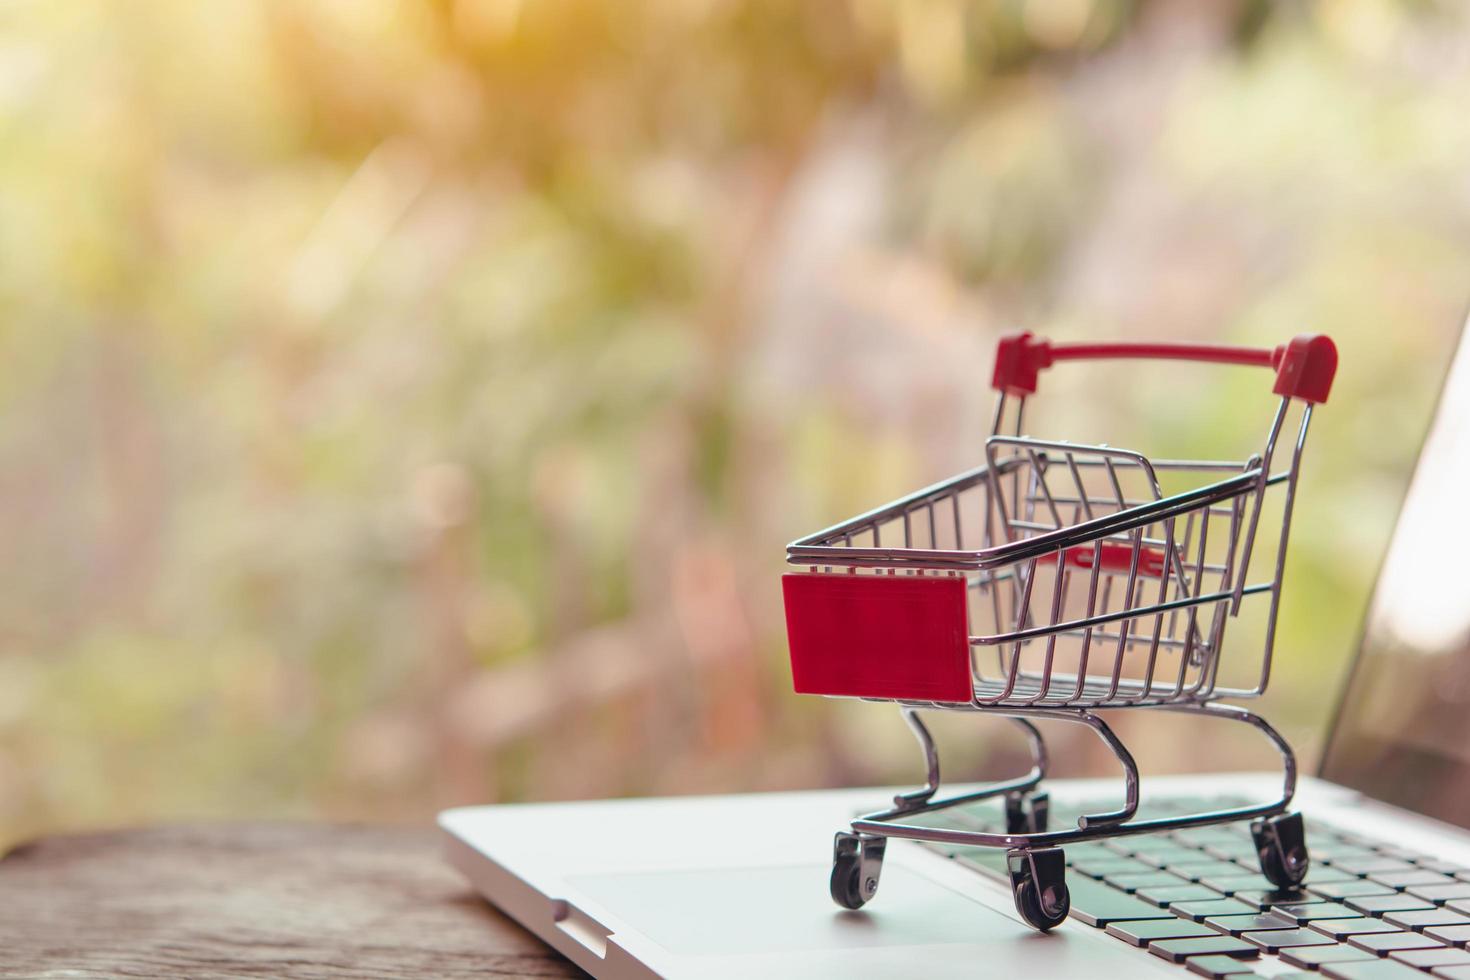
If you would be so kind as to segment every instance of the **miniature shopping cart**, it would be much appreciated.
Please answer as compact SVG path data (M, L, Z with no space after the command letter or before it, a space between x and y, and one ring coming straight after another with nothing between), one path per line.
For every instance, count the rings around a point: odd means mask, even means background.
M1301 813L1288 811L1295 790L1296 762L1289 744L1263 718L1220 700L1258 698L1268 682L1293 500L1313 406L1326 401L1338 361L1335 346L1326 336L1299 336L1274 350L1183 344L1051 343L1028 333L1004 338L998 345L992 385L1000 394L982 466L791 544L783 584L794 684L797 692L896 703L925 753L926 786L894 797L893 807L858 818L836 835L830 889L837 904L856 910L876 893L887 837L1007 849L1006 864L1017 908L1026 922L1043 931L1061 923L1070 908L1061 844L1249 819L1262 873L1280 889L1300 884L1309 864ZM1116 358L1186 360L1272 368L1278 400L1261 452L1241 462L1153 460L1130 450L1023 437L1022 416L1042 370L1062 361ZM1138 819L1139 777L1132 755L1097 712L1125 708L1154 709L1243 722L1259 730L1281 754L1285 784L1276 802L1164 818ZM939 799L938 751L918 712L923 709L987 712L1014 720L1028 739L1034 765L1027 776ZM1125 773L1123 808L1081 816L1075 828L1047 829L1047 796L1037 790L1047 767L1037 719L1073 722L1090 728L1115 754ZM920 815L992 797L1004 800L1005 833L915 823ZM1251 649L1222 657L1228 624L1238 619ZM1174 386L1193 383L1159 369L1155 375ZM1278 452L1278 438L1295 428L1295 441Z

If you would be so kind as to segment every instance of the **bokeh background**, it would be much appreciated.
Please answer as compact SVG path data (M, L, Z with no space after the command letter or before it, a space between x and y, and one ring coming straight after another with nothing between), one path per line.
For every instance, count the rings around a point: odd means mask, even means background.
M1314 759L1387 534L1470 292L1470 12L1455 0L1155 0L164 0L126 4L11 0L0 5L0 842L67 828L225 815L417 820L456 803L817 786L917 779L920 767L896 711L791 695L778 588L786 541L980 461L994 338L1019 326L1060 337L1191 338L1271 345L1308 329L1337 337L1344 365L1309 446L1273 687L1263 706ZM1038 400L1031 431L1167 453L1251 447L1269 404L1265 374L1152 369L1135 375L1068 369L1064 397ZM1145 714L1120 721L1149 772L1249 768L1271 762L1263 748ZM995 775L1022 764L1008 725L962 717L941 724L951 776ZM1112 772L1085 735L1055 731L1058 772Z

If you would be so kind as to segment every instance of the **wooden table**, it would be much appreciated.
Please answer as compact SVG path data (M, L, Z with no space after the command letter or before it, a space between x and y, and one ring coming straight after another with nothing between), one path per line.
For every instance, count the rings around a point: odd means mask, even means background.
M259 976L310 978L580 976L578 968L487 904L442 860L433 830L254 823L191 825L49 838L16 847L0 861L0 977L186 976L196 978Z

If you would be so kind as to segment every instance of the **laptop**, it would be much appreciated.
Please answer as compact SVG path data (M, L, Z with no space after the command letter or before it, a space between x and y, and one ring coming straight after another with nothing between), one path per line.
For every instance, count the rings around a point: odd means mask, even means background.
M1301 886L1283 891L1262 877L1249 826L1244 821L1104 839L1065 847L1071 915L1047 933L1031 928L1016 909L1002 849L968 847L942 841L888 840L879 892L857 910L842 909L830 898L833 832L909 787L456 808L439 815L448 859L484 897L589 973L601 977L906 977L1321 976L1346 980L1470 976L1470 586L1465 571L1470 535L1460 504L1470 484L1470 346L1461 339L1375 587L1356 659L1334 714L1318 775L1300 779L1292 806L1304 814L1311 865ZM1281 772L1145 778L1139 818L1249 805L1280 796ZM1051 826L1065 826L1118 798L1118 779L1049 781ZM1000 799L986 799L952 810L953 825L992 830L1007 821Z

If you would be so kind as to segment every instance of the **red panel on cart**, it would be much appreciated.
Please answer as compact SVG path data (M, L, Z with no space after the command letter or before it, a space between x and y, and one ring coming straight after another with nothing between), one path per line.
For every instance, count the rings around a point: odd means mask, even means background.
M798 693L967 703L973 696L965 581L962 577L863 575L839 573L784 574L783 587L794 687Z

